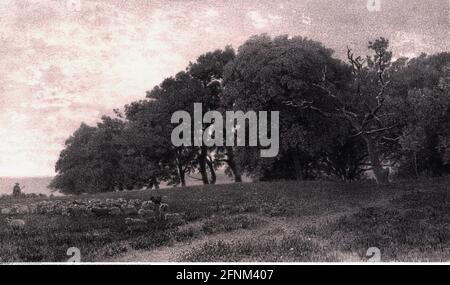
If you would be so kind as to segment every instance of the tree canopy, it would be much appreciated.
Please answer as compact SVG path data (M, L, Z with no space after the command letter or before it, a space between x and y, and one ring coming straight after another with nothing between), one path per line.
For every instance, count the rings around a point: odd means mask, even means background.
M64 193L77 194L141 188L158 188L161 183L185 186L189 177L207 184L216 183L216 171L224 171L238 183L244 174L260 180L293 179L337 179L349 182L373 176L378 183L386 183L394 177L414 178L425 175L432 176L448 174L450 169L450 52L394 60L388 40L382 37L368 43L368 55L356 55L348 46L346 60L337 59L331 50L319 42L300 37L258 35L251 37L236 51L230 46L201 55L184 70L166 79L146 93L145 98L128 104L113 117L104 116L96 126L81 125L66 142L55 167L57 174L49 186ZM202 103L202 115L208 111L217 111L223 114L227 111L279 111L280 151L276 157L264 158L259 156L260 147L240 146L172 145L171 135L176 125L170 122L175 111L185 111L192 116L195 103ZM202 133L212 124L200 121ZM197 135L192 128L191 138Z

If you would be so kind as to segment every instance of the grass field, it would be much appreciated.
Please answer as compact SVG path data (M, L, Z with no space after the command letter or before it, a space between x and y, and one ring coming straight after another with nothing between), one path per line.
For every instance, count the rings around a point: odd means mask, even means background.
M69 258L66 254L68 247L80 248L82 261L279 261L287 262L300 261L367 261L366 250L371 247L378 247L381 253L381 261L446 261L450 259L450 179L440 179L431 181L395 183L385 186L378 186L371 184L343 184L331 182L296 182L246 183L222 185L197 186L181 188L86 195L79 197L55 197L50 199L124 198L129 199L148 199L152 196L163 195L163 201L169 203L171 212L185 213L186 224L173 226L160 219L148 221L146 225L134 226L125 225L124 216L90 217L72 217L31 214L15 216L26 221L25 229L12 229L6 225L5 216L0 216L0 258L2 262L33 261L65 261ZM33 203L44 198L16 200L2 199L0 206Z

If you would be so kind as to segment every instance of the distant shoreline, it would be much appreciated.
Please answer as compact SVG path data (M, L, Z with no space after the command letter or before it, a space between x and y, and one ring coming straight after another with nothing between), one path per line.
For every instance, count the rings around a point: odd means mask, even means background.
M54 177L55 176L0 176L0 179L31 179L38 178L36 179L46 178L50 178L50 179Z
M28 193L45 194L49 195L53 192L47 187L50 183L53 177L54 176L42 176L38 177L0 177L0 194L12 194L12 188L15 183L19 183L23 189L22 188L23 193Z

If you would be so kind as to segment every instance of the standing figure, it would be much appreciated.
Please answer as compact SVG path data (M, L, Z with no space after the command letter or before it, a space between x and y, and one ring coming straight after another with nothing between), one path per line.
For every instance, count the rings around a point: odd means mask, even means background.
M14 197L18 197L21 196L21 188L19 184L20 183L15 183L15 186L13 188L13 195Z

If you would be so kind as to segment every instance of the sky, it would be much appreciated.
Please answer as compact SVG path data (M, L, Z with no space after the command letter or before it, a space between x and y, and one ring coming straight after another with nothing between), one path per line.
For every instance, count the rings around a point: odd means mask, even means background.
M311 0L273 1L243 0L239 1L175 0L156 1L148 0L104 0L0 0L0 177L54 176L54 165L67 138L84 122L93 125L104 115L111 115L114 108L122 108L126 103L145 98L145 91L150 90L164 79L182 70L201 54L230 44L236 49L251 36L258 34L302 36L323 42L326 46L335 49L337 58L342 56L348 45L360 53L365 53L368 41L380 36L388 38L391 42L395 57L405 56L412 57L424 52L430 54L450 50L450 0ZM372 1L379 1L380 5L376 4L368 5Z

